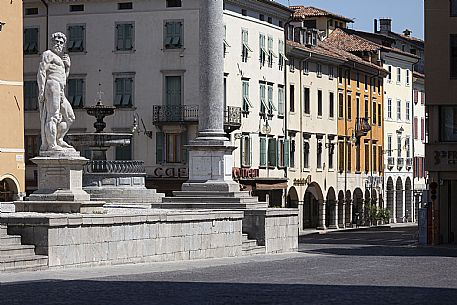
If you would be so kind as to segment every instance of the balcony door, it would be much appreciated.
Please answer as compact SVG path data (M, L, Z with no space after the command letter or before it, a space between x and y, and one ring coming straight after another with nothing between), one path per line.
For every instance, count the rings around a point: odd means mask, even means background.
M184 112L183 114L182 101L182 91L181 82L182 84L181 76L165 76L165 90L166 94L165 99L165 114L168 121L179 121L183 118Z

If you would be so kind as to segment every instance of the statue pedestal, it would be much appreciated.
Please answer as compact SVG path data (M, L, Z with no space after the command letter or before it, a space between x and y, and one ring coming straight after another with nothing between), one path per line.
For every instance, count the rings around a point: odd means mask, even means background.
M16 212L43 212L66 213L88 213L101 212L103 208L104 202L91 202L89 194L82 189L82 180L83 166L87 163L88 159L81 157L77 151L61 151L57 152L40 152L40 156L30 160L38 165L38 190L25 199L25 201L15 201Z

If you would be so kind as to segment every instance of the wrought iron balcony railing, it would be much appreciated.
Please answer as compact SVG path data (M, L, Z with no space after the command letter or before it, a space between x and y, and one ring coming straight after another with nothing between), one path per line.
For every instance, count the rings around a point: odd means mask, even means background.
M400 157L398 157L397 160L397 166L398 168L402 168L404 165L404 158Z
M153 122L155 125L167 123L182 123L187 122L189 123L194 122L198 122L198 105L167 105L163 106L155 105L153 108Z
M387 163L388 167L393 167L395 164L395 158L393 157L388 157L387 159Z
M406 166L407 168L411 168L413 165L413 158L409 157L407 158L406 159Z
M224 112L224 128L225 132L229 133L240 128L241 126L241 107L227 106Z

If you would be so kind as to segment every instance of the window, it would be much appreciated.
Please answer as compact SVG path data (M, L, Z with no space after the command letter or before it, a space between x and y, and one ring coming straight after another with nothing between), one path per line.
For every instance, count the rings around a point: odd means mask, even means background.
M263 14L259 14L259 20L264 21L265 20L265 16Z
M243 29L242 32L242 62L247 62L249 52L252 52L252 50L249 46L248 41L248 31Z
M377 87L378 95L381 95L381 89L382 83L382 79L378 78L377 81Z
M284 87L280 85L278 85L278 116L284 116L285 112L285 104L284 91Z
M339 172L343 172L344 171L345 153L345 149L343 140L339 140L338 145L338 165Z
M317 157L317 167L318 169L322 169L322 152L323 148L322 139L317 139L317 151L316 149Z
M179 49L183 47L183 22L181 21L166 21L165 24L164 45L165 49Z
M408 101L406 101L406 120L409 121L410 121L410 102Z
M243 135L241 141L242 141L241 150L241 163L243 167L247 167L251 166L252 158L252 140L249 135Z
M383 151L382 146L379 146L378 149L378 155L379 161L378 159L379 170L380 174L383 170Z
M252 104L249 98L249 80L245 79L243 79L242 82L242 110L245 112L249 112L249 108L253 108Z
M388 157L391 157L392 155L392 135L388 135L388 149L387 154L388 152Z
M347 119L350 120L352 119L352 105L351 96L349 93L347 96Z
M378 104L378 126L381 126L382 124L382 108L381 104Z
M132 107L133 103L133 83L134 81L132 77L116 77L114 83L115 92L114 97L115 97L113 105L117 107L122 108Z
M132 147L131 142L130 144L121 146L116 146L115 151L115 159L118 160L132 160Z
M185 146L187 143L187 133L170 133L156 132L156 164L169 163L182 163L187 161L188 155L187 149Z
M278 56L274 53L273 48L273 38L269 36L268 39L268 65L270 68L273 67L273 58L277 58Z
M289 99L290 105L289 104L290 108L290 112L295 112L294 94L295 93L294 89L294 85L292 83L290 86L289 95L290 95Z
M392 66L390 65L389 64L388 69L387 82L390 83L392 79Z
M290 139L290 143L289 152L290 150L289 157L289 162L290 162L289 166L293 168L295 167L295 137L291 137Z
M166 3L166 7L181 7L182 5L181 0L167 0Z
M338 95L338 116L339 118L343 118L344 114L344 96L342 92L339 92Z
M375 99L372 103L372 124L375 125L376 125L377 113L376 114L377 108L377 103Z
M457 107L451 106L442 106L440 110L440 121L439 126L441 134L441 140L445 142L457 142Z
M333 92L329 92L329 116L330 118L334 118L334 94Z
M317 94L318 96L318 106L317 104L318 111L317 115L320 116L322 116L322 90L318 90Z
M367 97L365 97L364 102L364 118L368 119L369 117L369 102Z
M37 7L33 7L35 8L25 8L25 14L26 16L33 15L38 15L38 11L39 12Z
M360 173L361 169L361 145L356 145L356 173Z
M342 68L338 68L338 82L341 86L343 83L343 72Z
M303 165L304 169L308 169L309 167L309 155L310 151L309 136L304 134L303 151Z
M272 18L273 17L268 17L267 20L268 23L272 24L273 23Z
M377 149L376 144L373 144L372 149L372 167L373 165L372 171L375 172L377 171Z
M133 50L134 40L134 27L133 23L118 23L120 24L116 24L116 50L119 51L128 51Z
M457 76L457 34L451 34L450 37L450 77L452 78L456 78Z
M267 145L266 138L264 137L260 137L260 162L259 166L261 167L265 167L266 165L266 143Z
M304 87L304 113L306 114L310 114L310 89L306 87Z
M388 112L387 110L388 119L392 119L392 99L389 98L388 101L388 110L387 108Z
M288 140L283 138L279 138L278 141L278 167L281 168L287 167L289 162L289 144Z
M277 140L274 138L269 138L268 141L268 167L276 167L277 163L277 154L278 150L277 145Z
M67 88L67 92L68 100L74 109L75 108L83 108L84 106L84 88L85 84L84 79L79 78L75 78L73 79L69 79L68 81Z
M273 86L272 84L268 84L267 86L268 94L268 112L271 116L273 113L273 111L277 111L277 110L273 102Z
M267 109L268 111L269 109L266 99L265 92L266 89L264 83L260 83L259 86L260 107L260 114L265 114Z
M330 80L333 80L334 76L334 67L330 65L328 67L328 75Z
M24 81L24 110L27 111L33 111L38 109L38 86L36 81Z
M349 172L351 172L352 168L352 155L351 144L348 140L348 142L346 142L346 152L347 156L346 160L347 162L347 166L346 170Z
M413 91L413 101L416 105L418 102L418 95L419 91L415 89Z
M370 146L368 141L365 141L364 143L364 147L365 165L365 172L368 172L370 169L370 153L369 148Z
M293 25L289 25L287 29L287 36L288 38L286 39L293 41L294 39L294 27Z
M70 25L72 26L68 26L68 37L67 48L69 52L83 52L85 49L85 26L83 25Z
M406 85L409 86L410 84L410 70L407 69L406 72Z
M401 140L401 136L397 136L397 157L400 158L401 158L402 145Z
M345 72L345 76L347 87L351 87L351 74L350 70L346 70Z
M455 0L450 0L450 16L453 17L457 16L457 1Z
M356 75L356 88L359 89L360 87L360 74L357 70Z
M279 61L278 59L279 70L283 70L285 63L287 59L285 55L284 46L284 42L283 40L279 40L278 45Z
M376 84L376 80L375 78L371 78L372 88L372 92L375 93L377 88Z
M329 140L328 157L328 167L329 169L333 169L334 165L334 150L335 144L333 143Z
M246 9L242 9L241 12L241 13L243 16L247 16L247 10Z
M83 4L79 4L77 5L70 5L69 7L69 11L72 12L79 12L84 11L84 6Z
M24 141L25 155L25 164L30 165L35 164L29 160L39 155L40 148L41 144L41 137L38 135L25 135Z
M319 63L317 63L316 66L317 77L322 77L322 65Z
M424 142L425 142L425 119L423 118L421 118L421 141Z
M118 3L118 10L128 10L133 9L133 3L131 2L124 2L122 3Z
M397 100L397 120L400 121L401 119L401 100Z
M23 50L25 55L36 54L38 54L39 48L39 29L37 28L28 28L24 29L24 41Z
M165 105L168 106L174 107L182 105L182 76L165 76ZM176 115L181 115L174 112L176 111L170 111Z
M413 131L414 139L418 139L418 118L416 117L414 117L413 122Z
M397 67L397 84L400 84L401 82L401 68L399 67Z
M303 61L303 73L304 75L308 75L309 73L309 62L307 61Z
M405 141L406 141L405 145L406 143L406 157L409 158L411 157L410 144L410 138L408 137L407 136Z
M365 74L364 77L364 89L367 93L368 89L368 75Z
M266 57L268 53L268 52L266 49L265 35L261 34L259 34L259 59L261 66L263 66L265 65Z

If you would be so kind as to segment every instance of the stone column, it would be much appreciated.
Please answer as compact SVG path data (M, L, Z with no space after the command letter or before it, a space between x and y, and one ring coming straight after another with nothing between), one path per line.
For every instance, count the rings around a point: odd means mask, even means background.
M333 213L334 214L330 213L332 217L329 227L331 229L338 229L338 205L335 203L337 202L333 200L328 203L330 205L326 208L328 208L332 209Z
M340 222L340 226L341 228L345 228L346 226L346 205L344 199L338 204L341 204L342 206L342 213L341 218L342 218Z
M317 229L321 230L325 230L326 228L325 221L326 223L326 205L327 205L325 200L323 200L322 203L320 201L318 205L319 207L318 217L319 217L318 227Z
M352 228L353 218L353 203L351 199L349 199L347 203L348 205L349 203L349 222L351 225Z

